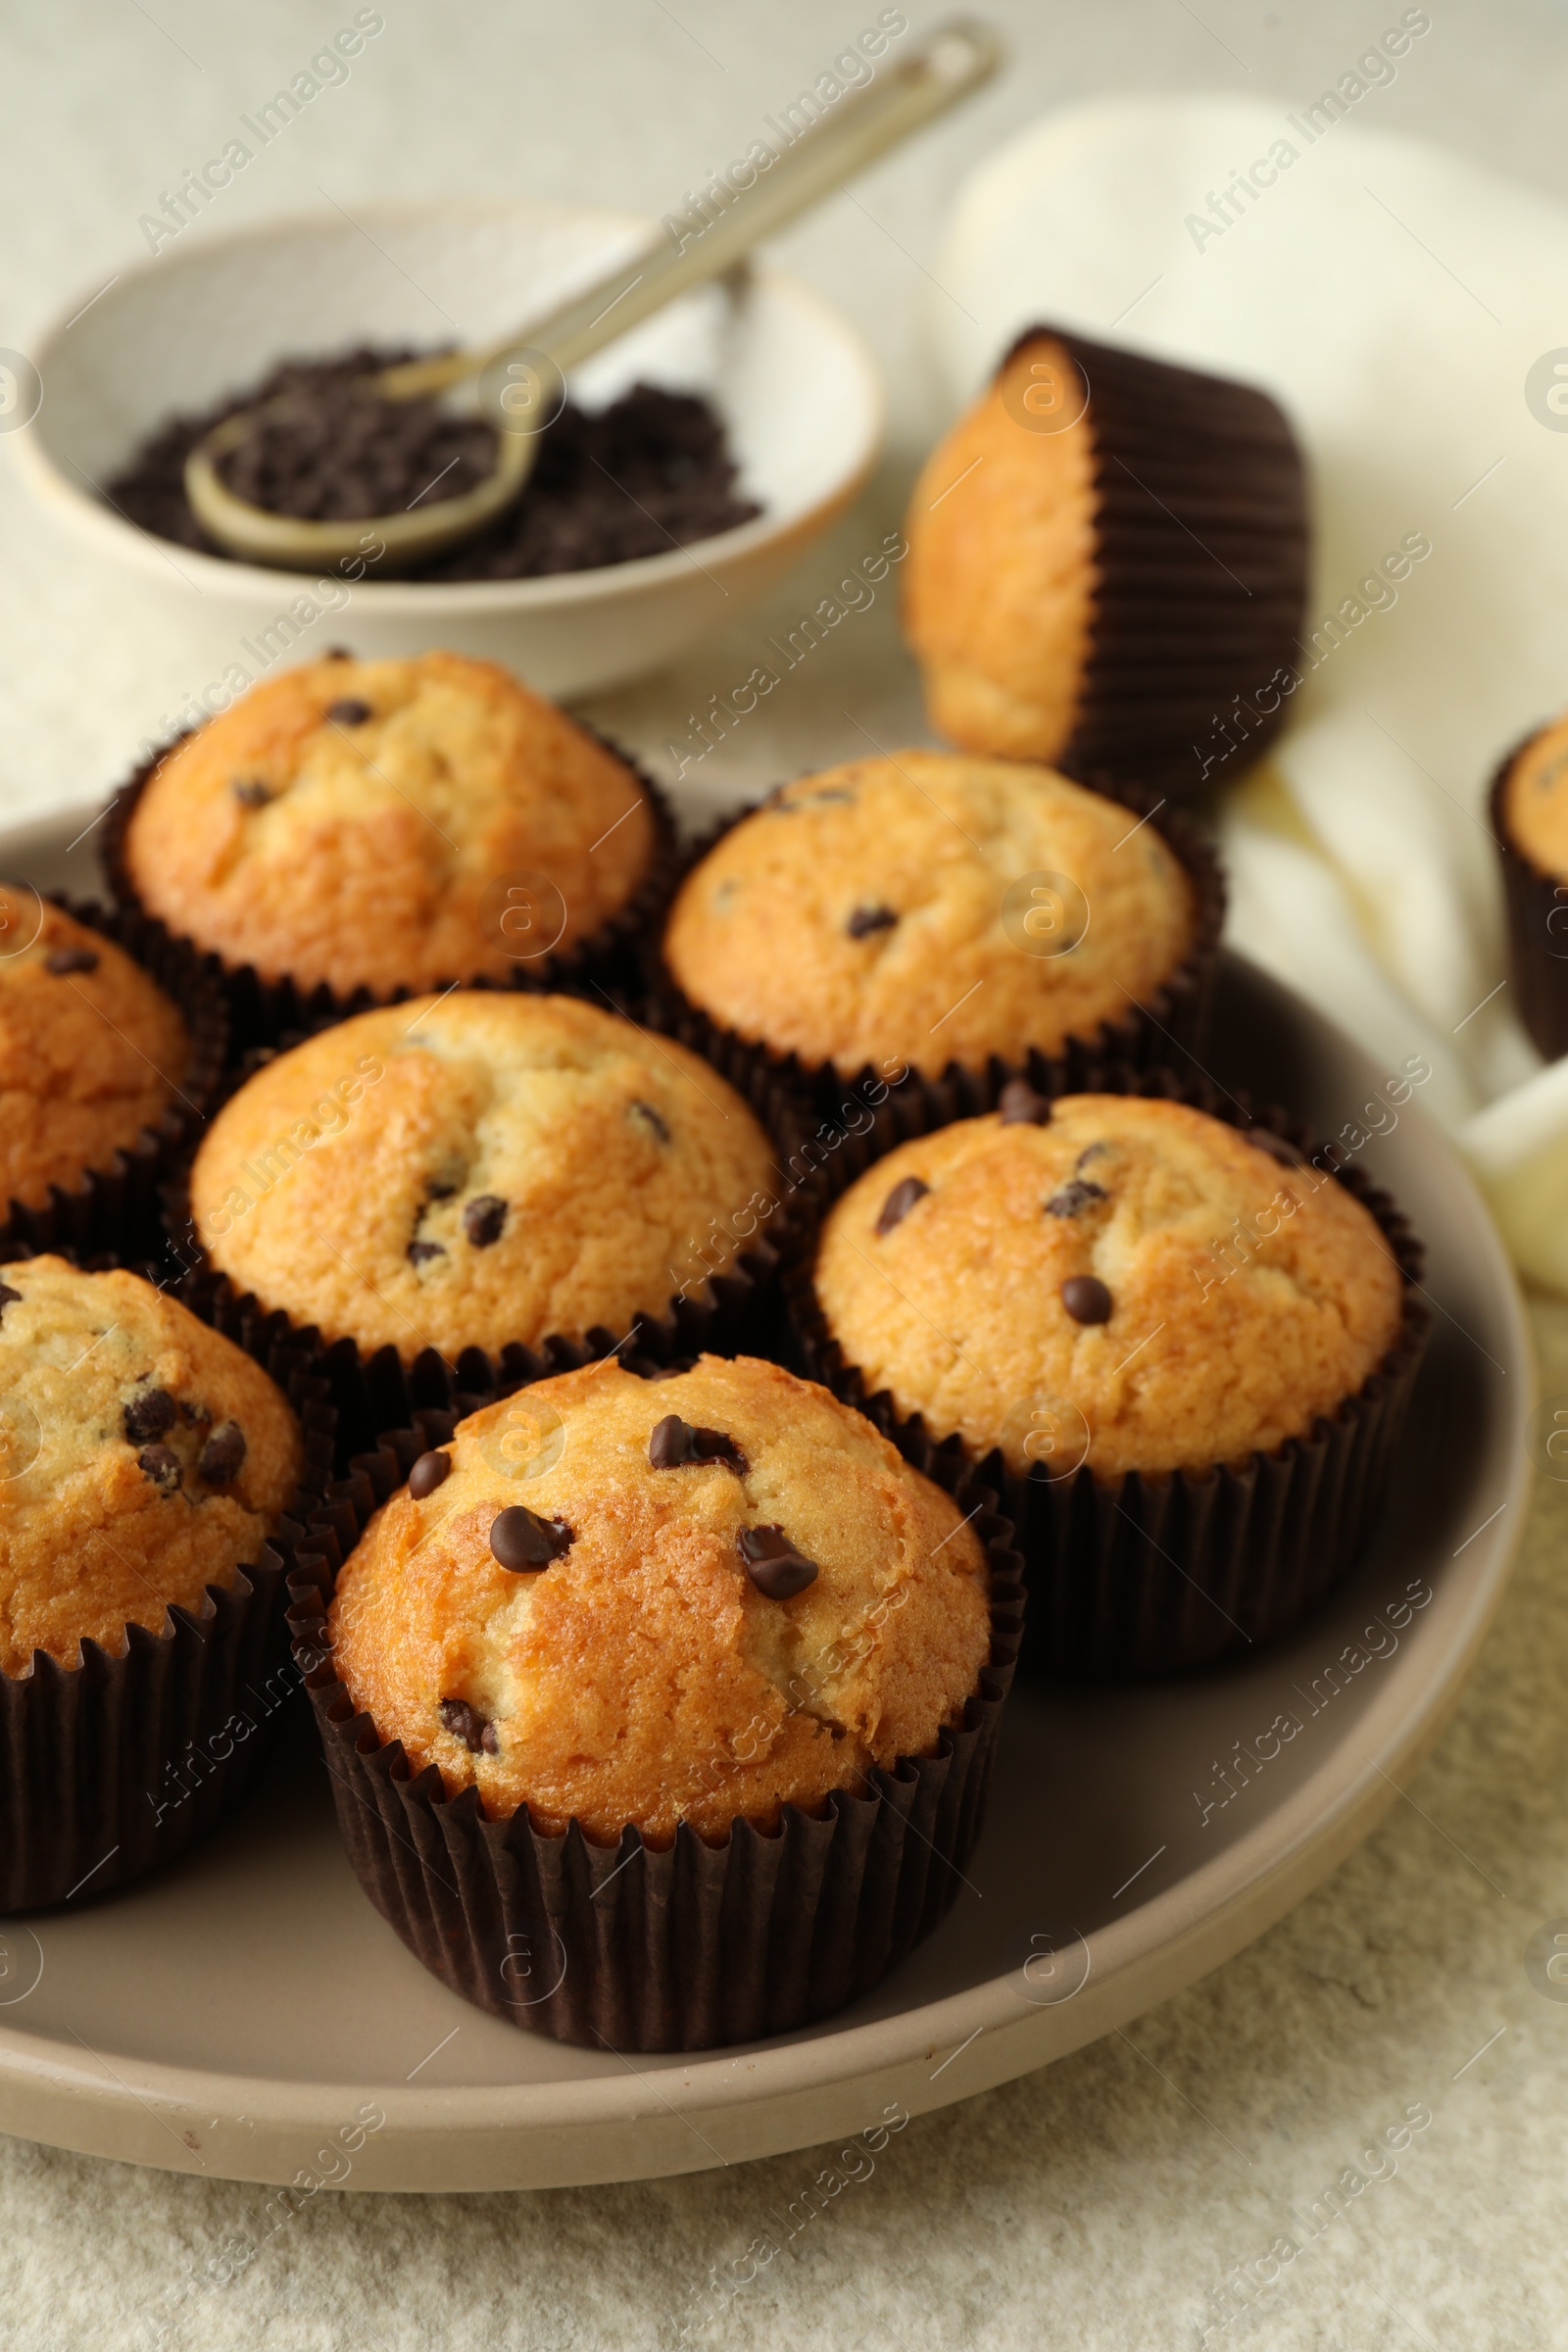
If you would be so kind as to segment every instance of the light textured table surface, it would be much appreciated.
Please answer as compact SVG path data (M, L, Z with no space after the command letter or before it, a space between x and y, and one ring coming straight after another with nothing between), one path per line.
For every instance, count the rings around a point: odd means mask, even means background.
M1407 2105L1430 2107L1432 2123L1214 2343L1489 2349L1568 2341L1562 2114L1568 2106L1568 2008L1537 1993L1522 1955L1540 1923L1568 1912L1567 1488L1543 1486L1512 1591L1452 1724L1379 1832L1332 1880L1257 1944L1183 1997L1054 2068L914 2124L733 2303L710 2340L727 2344L1196 2346L1226 2274L1256 2259ZM878 12L820 0L574 0L572 7L385 0L386 32L226 197L215 223L395 196L550 194L663 212ZM670 2345L710 2267L737 2254L824 2160L809 2152L663 2184L438 2200L346 2194L309 2207L238 2276L184 2303L173 2345L319 2348ZM991 0L1016 59L1007 82L781 242L781 255L854 314L878 350L892 387L893 446L869 498L767 603L676 673L596 703L590 712L662 766L690 708L767 631L804 611L898 514L913 462L942 417L917 330L933 233L961 172L1048 106L1100 88L1240 88L1296 104L1338 76L1398 7L1125 0L1071 11ZM138 254L137 217L354 11L288 0L242 10L223 0L74 0L5 15L1 343L22 349L48 315ZM145 2343L135 2313L256 2230L264 2194L0 2141L0 2343L21 2348ZM99 797L183 679L178 649L156 640L133 608L95 604L0 467L0 820ZM1558 7L1442 2L1419 58L1383 96L1381 117L1562 192L1568 35ZM856 748L843 713L908 739L922 728L887 597L834 635L710 765L701 791L713 802ZM1547 1389L1568 1389L1568 1308L1538 1311Z

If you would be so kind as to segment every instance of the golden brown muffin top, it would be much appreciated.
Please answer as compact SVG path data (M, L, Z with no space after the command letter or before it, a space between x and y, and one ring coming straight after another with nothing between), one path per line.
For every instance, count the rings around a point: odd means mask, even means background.
M793 783L725 834L681 886L663 941L668 967L686 996L742 1037L850 1075L869 1063L938 1073L950 1060L979 1066L993 1054L1018 1061L1031 1046L1051 1054L1148 1002L1180 965L1194 938L1192 884L1164 838L1118 804L1039 765L914 750L849 762Z
M435 651L405 661L319 660L262 683L165 757L133 809L124 844L129 877L142 902L172 930L270 979L378 993L514 973L519 953L571 949L627 905L648 870L656 840L652 808L633 771L557 709L497 664Z
M476 1783L487 1815L505 1817L523 1804L551 1831L575 1816L594 1839L613 1840L627 1823L666 1845L682 1821L714 1839L739 1816L771 1828L786 1802L818 1813L831 1789L862 1789L870 1767L935 1751L942 1727L958 1723L990 1651L989 1569L973 1528L858 1415L769 1362L704 1356L690 1373L644 1382L612 1361L542 1383L465 1421L444 1452L451 1470L419 1500L406 1488L377 1513L340 1575L329 1618L336 1674L385 1740L401 1740L416 1769L434 1761L450 1794ZM747 1568L741 1537L768 1557Z
M0 885L0 1217L12 1199L33 1208L45 1205L51 1184L70 1191L87 1170L107 1171L119 1150L128 1151L178 1096L190 1061L190 1037L176 1007L122 949L24 887Z
M1338 1182L1190 1107L1161 1101L1086 1094L1059 1100L1046 1124L993 1115L958 1123L901 1147L868 1169L828 1215L814 1272L816 1294L834 1336L872 1393L888 1387L905 1416L920 1413L939 1438L956 1433L978 1453L1000 1446L1010 1468L1062 1474L1084 1460L1102 1477L1205 1466L1276 1446L1356 1393L1396 1340L1402 1316L1402 1276L1371 1214Z
M0 1266L0 1672L24 1673L36 1647L71 1666L84 1638L119 1653L127 1623L161 1629L169 1604L200 1613L206 1586L228 1587L275 1531L304 1465L299 1426L282 1395L249 1355L143 1280L122 1270L91 1275L50 1255Z
M194 1158L190 1198L199 1241L234 1285L331 1338L351 1337L368 1352L389 1344L408 1361L428 1346L452 1360L467 1345L491 1350L606 1326L619 1336L738 1257L757 1224L758 1196L769 1196L773 1154L766 1135L742 1100L696 1054L572 998L459 991L368 1012L323 1032L262 1067L215 1117Z
M1025 343L933 451L914 486L905 527L909 551L904 573L904 626L922 667L929 714L938 732L972 750L1050 761L1059 758L1074 730L1091 645L1099 577L1095 443L1092 411L1083 405L1083 378L1059 342L1043 335Z
M1503 790L1502 812L1505 832L1541 872L1568 880L1568 714L1541 729L1513 759Z

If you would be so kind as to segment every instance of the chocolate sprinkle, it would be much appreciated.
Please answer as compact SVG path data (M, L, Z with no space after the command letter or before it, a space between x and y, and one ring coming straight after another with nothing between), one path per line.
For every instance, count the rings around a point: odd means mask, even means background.
M522 1504L506 1506L492 1522L489 1539L491 1552L502 1569L514 1573L540 1570L564 1554L574 1542L574 1531L564 1521L543 1519Z
M1045 1203L1046 1212L1055 1217L1071 1219L1077 1216L1094 1201L1105 1200L1108 1196L1103 1189L1092 1181L1075 1177L1049 1198Z
M886 1199L874 1229L878 1236L885 1236L897 1227L919 1200L929 1193L930 1187L918 1177L909 1176L896 1185Z
M169 1447L159 1445L144 1446L138 1455L138 1466L144 1474L167 1492L179 1487L181 1476L181 1464L177 1455Z
M360 347L327 359L291 360L201 411L168 419L141 441L124 469L106 485L106 496L131 522L159 537L227 559L228 551L208 541L183 492L183 466L190 449L225 416L287 399L221 466L227 486L270 511L318 519L401 512L422 494L442 501L472 487L492 470L496 436L481 419L454 415L436 401L387 402L364 397L362 378L420 354L411 349ZM485 529L416 564L410 576L426 579L495 579L568 572L655 555L732 528L760 511L740 492L722 419L706 398L640 383L592 416L571 402L541 435L535 465L522 494Z
M324 715L327 721L343 727L356 727L365 723L373 715L371 706L356 698L340 698L327 707Z
M846 928L850 937L858 939L897 925L899 918L896 912L884 905L858 906L849 916Z
M406 1253L410 1261L416 1265L447 1253L444 1245L431 1241L416 1239L409 1243Z
M649 1460L652 1467L661 1469L718 1461L743 1476L750 1467L742 1450L728 1435L714 1429L687 1424L679 1415L667 1414L655 1426L649 1441Z
M1043 1096L1024 1078L1014 1078L1005 1084L999 1099L998 1108L1002 1124L1028 1123L1042 1125L1050 1123L1053 1110L1052 1101Z
M1113 1303L1111 1294L1103 1282L1092 1275L1077 1275L1069 1278L1062 1284L1060 1294L1063 1305L1071 1318L1083 1325L1099 1325L1107 1322L1111 1316Z
M233 798L242 806L249 808L258 808L269 804L273 797L267 783L255 777L231 780L230 789Z
M499 1742L494 1724L480 1716L468 1702L456 1699L441 1699L437 1711L443 1728L459 1740L472 1753L484 1752L495 1754L499 1752Z
M127 1442L139 1446L147 1445L159 1439L172 1427L177 1417L177 1406L174 1398L162 1387L148 1387L131 1399L124 1409L122 1419L123 1433Z
M737 1536L737 1547L754 1587L767 1597L779 1600L789 1599L814 1582L820 1570L794 1547L780 1526L771 1524L741 1529Z
M506 1222L508 1203L500 1196L478 1196L468 1202L463 1212L463 1225L466 1238L474 1248L488 1248L500 1239Z
M98 968L100 957L97 952L84 946L67 946L50 952L45 958L45 967L53 976L65 976L79 972L89 972Z
M238 1473L247 1455L247 1441L237 1422L229 1421L213 1434L203 1448L197 1464L198 1475L210 1485L225 1485Z
M670 1133L666 1123L659 1111L650 1104L639 1099L632 1103L632 1112L646 1121L662 1144L669 1144Z
M433 1449L421 1453L413 1464L408 1481L409 1493L414 1499L422 1500L438 1489L450 1474L452 1466L450 1455L443 1451Z

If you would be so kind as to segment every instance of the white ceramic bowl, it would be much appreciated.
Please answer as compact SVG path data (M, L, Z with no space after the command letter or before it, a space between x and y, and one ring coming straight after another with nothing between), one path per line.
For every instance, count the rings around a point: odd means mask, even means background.
M330 579L330 604L309 575L284 573L173 549L122 520L98 493L150 426L255 381L282 355L332 353L360 339L423 347L505 334L636 249L650 225L624 213L517 202L324 215L220 236L198 231L122 275L83 313L74 304L31 353L45 387L40 415L15 441L24 475L89 562L140 598L157 597L188 640L189 659L217 683L228 662L304 659L340 640L364 658L401 656L438 645L507 662L540 690L562 697L607 687L653 669L736 613L786 569L862 485L881 444L882 383L864 344L837 313L792 276L760 268L736 293L707 287L648 321L571 378L572 394L597 409L639 377L709 394L724 418L745 490L764 510L754 521L683 549L596 570L514 581L452 583Z

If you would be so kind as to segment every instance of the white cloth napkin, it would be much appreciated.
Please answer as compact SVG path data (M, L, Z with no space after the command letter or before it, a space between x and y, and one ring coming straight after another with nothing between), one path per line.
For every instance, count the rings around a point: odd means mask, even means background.
M1518 1025L1504 979L1500 884L1485 808L1488 780L1503 751L1568 701L1568 431L1552 423L1550 355L1568 342L1568 210L1430 146L1374 127L1388 76L1420 70L1418 33L1395 61L1380 47L1334 85L1341 113L1248 98L1105 99L1066 108L1015 139L961 189L936 258L928 327L955 399L968 399L1018 330L1037 319L1264 384L1288 409L1309 457L1317 543L1302 677L1284 737L1225 798L1221 834L1233 880L1232 943L1307 995L1394 1072L1412 1054L1433 1067L1418 1097L1467 1153L1522 1271L1568 1291L1568 1060L1545 1067Z

